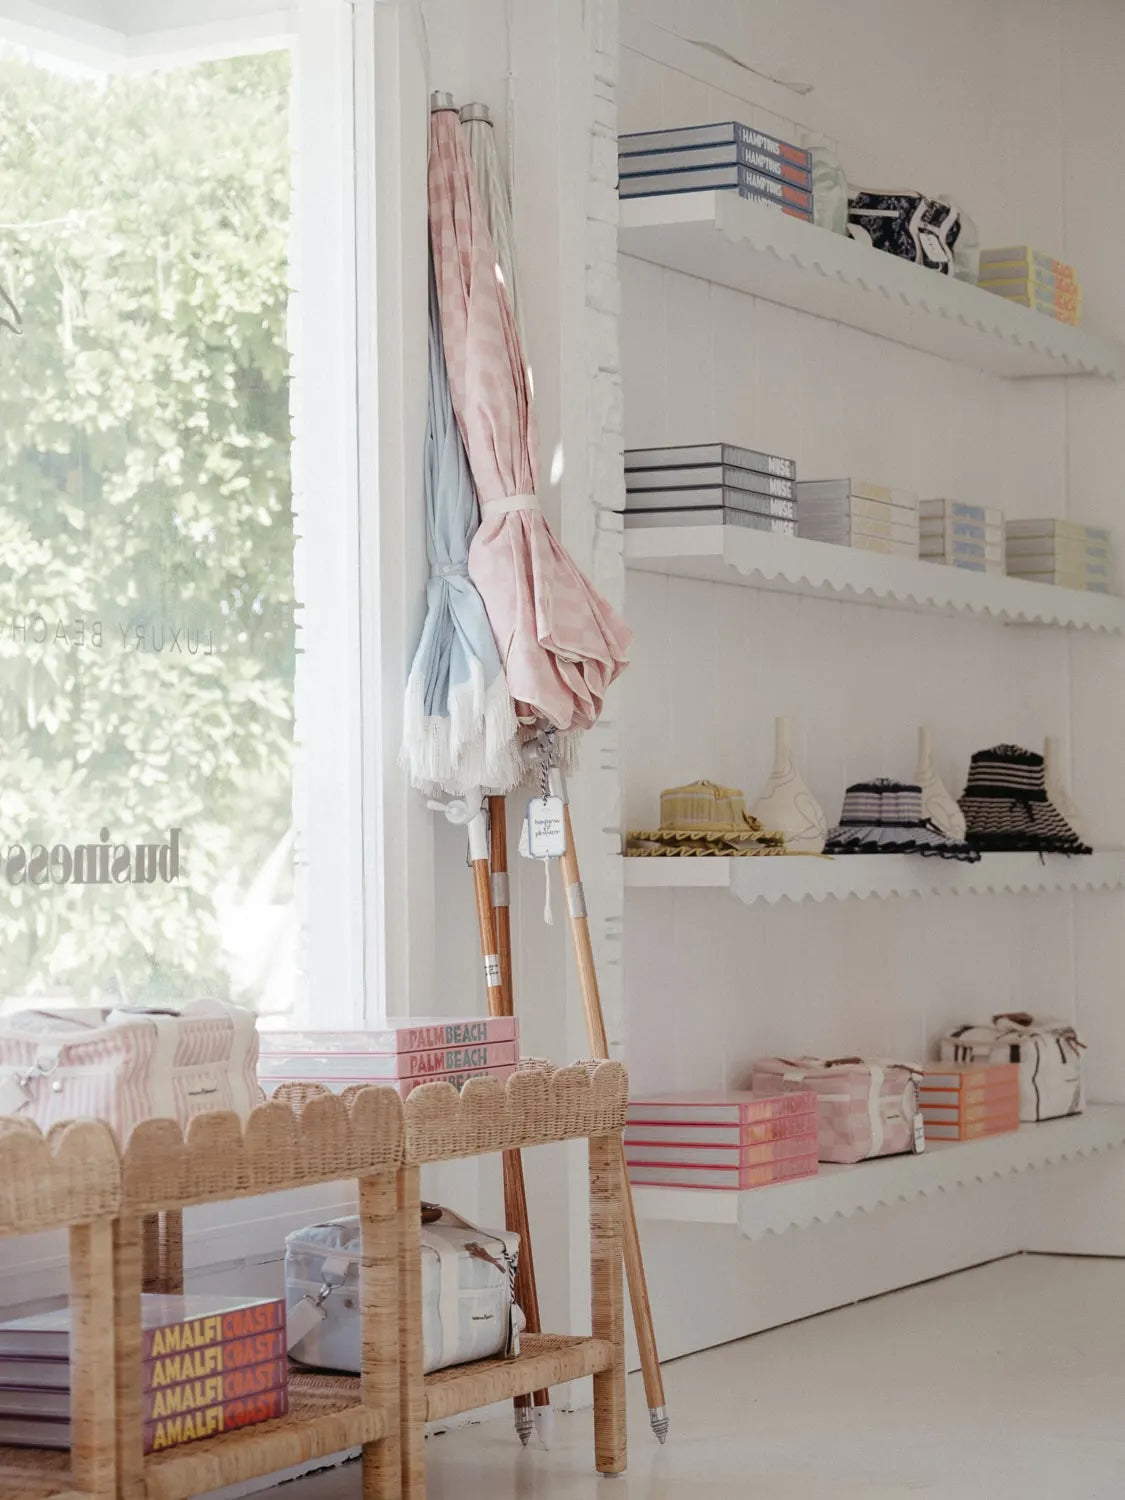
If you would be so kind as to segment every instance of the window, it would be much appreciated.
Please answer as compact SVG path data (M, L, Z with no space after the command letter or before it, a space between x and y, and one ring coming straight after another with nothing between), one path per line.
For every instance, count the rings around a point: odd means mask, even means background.
M349 1024L362 1014L363 914L357 633L359 553L355 450L355 349L347 334L355 251L325 229L326 201L352 170L338 143L350 139L350 18L308 67L300 45L129 74L10 46L0 51L0 283L22 315L22 337L0 330L0 1008L7 1012L41 1003L105 1004L224 995L255 1007L267 1023ZM322 96L335 99L336 139L324 129ZM330 162L300 161L309 140L331 153Z

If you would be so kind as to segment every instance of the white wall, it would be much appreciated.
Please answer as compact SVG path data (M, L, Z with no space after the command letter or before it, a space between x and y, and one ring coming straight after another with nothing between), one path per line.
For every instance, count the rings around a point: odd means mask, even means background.
M853 183L948 192L977 220L983 245L1028 242L1076 262L1087 289L1087 323L1122 335L1125 319L1116 248L1125 201L1111 186L1124 125L1115 70L1125 34L1117 5L1029 0L1018 7L866 0L830 8L814 0L716 0L690 8L673 0L624 0L621 126L623 131L735 118L804 143L833 146ZM939 772L958 793L971 751L1007 739L1038 748L1047 733L1072 743L1079 803L1099 812L1099 840L1111 846L1125 840L1125 802L1115 774L1120 642L629 574L628 611L639 640L625 695L626 825L652 826L661 787L704 776L756 792L770 768L774 714L794 715L798 763L834 821L846 783L876 775L911 776L918 723L933 725ZM626 904L627 1052L635 1088L739 1085L753 1057L777 1050L923 1055L946 1024L1014 1006L1076 1018L1087 1037L1094 1097L1125 1097L1125 1050L1117 1017L1121 897L999 897L744 908L718 893L632 891ZM644 263L625 261L623 322L627 446L724 440L794 456L801 476L855 475L997 506L1014 516L1064 514L1121 528L1115 433L1123 393L1064 381L1006 382ZM709 1229L705 1256L721 1255L729 1282L685 1307L679 1296L687 1251L704 1247L701 1231L646 1225L648 1268L665 1352L677 1352L1015 1247L1050 1222L1069 1177L1064 1169L751 1246ZM1125 1223L1087 1209L1066 1245L1087 1250L1121 1248ZM1120 1188L1121 1166L1099 1162L1071 1180ZM813 86L798 94L683 38L716 45L761 73Z

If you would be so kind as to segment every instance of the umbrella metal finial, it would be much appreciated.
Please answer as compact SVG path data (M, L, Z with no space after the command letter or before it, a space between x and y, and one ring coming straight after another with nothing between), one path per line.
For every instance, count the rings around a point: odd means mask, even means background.
M482 102L471 102L461 108L459 114L461 123L466 124L477 121L490 125L494 124L492 114L488 105Z
M447 110L457 110L452 94L448 92L435 90L431 94L431 112Z

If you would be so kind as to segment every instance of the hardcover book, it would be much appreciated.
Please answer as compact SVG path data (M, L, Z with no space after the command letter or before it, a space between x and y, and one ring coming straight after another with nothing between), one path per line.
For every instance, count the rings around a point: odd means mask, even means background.
M796 536L796 520L776 518L729 505L725 507L700 507L669 509L627 510L624 514L624 529L658 527L699 526L730 526L769 532L780 535ZM775 505L787 502L770 502Z
M485 1017L481 1018L414 1018L408 1022L390 1022L368 1031L264 1031L260 1033L260 1048L262 1053L333 1052L354 1055L397 1053L517 1041L518 1023L515 1017Z
M817 1135L818 1117L815 1110L805 1114L797 1114L753 1122L712 1125L690 1123L662 1124L649 1121L638 1121L627 1126L624 1135L626 1149L640 1142L664 1145L699 1147L748 1147L804 1135Z
M707 167L740 166L784 180L812 194L812 177L811 170L743 142L731 141L722 144L691 146L680 150L637 152L619 150L619 172L621 176L642 174L653 171L690 170Z
M288 1361L282 1358L172 1385L146 1385L143 1393L142 1412L144 1422L161 1421L184 1412L217 1406L275 1390L288 1382ZM69 1420L72 1397L68 1388L46 1389L30 1384L20 1386L0 1384L0 1417L33 1416Z
M791 480L796 478L796 465L793 459L725 443L706 444L626 450L624 457L626 474L655 468L678 467L702 467L716 464L741 469L745 469Z
M916 492L902 488L894 487L854 478L839 478L823 480L801 480L798 486L798 498L803 501L828 500L843 502L855 498L879 501L908 508L913 511L918 511L918 498Z
M677 1092L629 1101L627 1115L628 1127L640 1122L668 1124L733 1124L741 1126L796 1115L816 1114L817 1097L814 1091L794 1089L786 1092L742 1091L712 1092Z
M748 490L709 486L693 489L627 491L625 513L666 510L685 511L698 508L713 509L731 508L753 514L790 521L795 520L796 508L792 499L774 498Z
M1008 538L1037 538L1050 537L1084 543L1095 542L1110 543L1110 531L1102 527L1085 525L1075 521L1053 518L1012 521L1006 522L1006 534Z
M306 1071L260 1072L260 1081L266 1092L273 1092L283 1084L316 1082L335 1093L342 1093L351 1087L378 1086L393 1088L404 1100L418 1087L431 1083L448 1083L458 1090L472 1078L488 1078L503 1084L517 1070L514 1064L493 1067L468 1069L455 1072L373 1081L370 1076L354 1072L310 1073ZM304 1062L302 1058L293 1062Z
M182 1412L143 1425L143 1447L146 1455L284 1416L288 1410L288 1386L284 1385L251 1396ZM71 1443L70 1422L64 1418L25 1414L17 1416L0 1415L0 1444L61 1449L69 1448Z
M682 467L652 468L638 472L626 470L626 484L628 493L649 493L657 491L711 487L724 487L743 490L786 500L794 499L794 480L727 465L691 465Z
M142 1337L142 1360L147 1361L284 1330L286 1309L284 1299L237 1299L202 1295L178 1296L144 1294L141 1301ZM0 1359L9 1356L19 1358L65 1359L69 1352L69 1308L55 1310L0 1323Z
M817 1116L808 1116L809 1128L806 1134L757 1145L718 1146L712 1147L672 1145L660 1145L649 1142L627 1143L627 1163L630 1168L662 1165L695 1168L717 1167L737 1171L784 1161L816 1153L818 1144Z
M811 223L813 219L811 206L800 206L728 173L729 180L722 180L724 175L720 169L701 172L651 175L643 178L621 178L619 186L619 196L623 199L658 196L707 191L735 191L740 197Z
M812 192L775 176L755 171L737 164L711 167L693 164L690 168L675 171L659 168L642 172L632 171L619 177L622 196L685 191L737 189L792 206L811 217L813 210Z
M815 1175L819 1171L815 1148L810 1154L785 1161L741 1169L703 1168L664 1166L628 1166L629 1182L638 1185L733 1191L742 1191Z
M629 133L619 137L619 154L627 155L730 143L735 142L766 153L780 160L788 161L811 173L811 157L807 150L737 122L727 121L665 130Z
M328 1081L332 1076L346 1075L351 1078L361 1075L370 1082L417 1078L431 1079L438 1075L462 1073L471 1069L496 1067L513 1064L518 1061L518 1044L514 1042L497 1042L427 1051L350 1054L336 1052L318 1053L300 1052L272 1054L259 1062L259 1077L298 1076L310 1081Z

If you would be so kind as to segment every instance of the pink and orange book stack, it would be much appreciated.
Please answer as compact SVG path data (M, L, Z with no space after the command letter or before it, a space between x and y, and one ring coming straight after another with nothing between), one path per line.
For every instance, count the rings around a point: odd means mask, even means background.
M926 1067L919 1086L919 1101L927 1141L960 1141L1014 1131L1019 1128L1019 1066L1013 1063L991 1064L943 1062Z
M740 1191L817 1174L818 1168L818 1122L816 1094L805 1089L782 1093L738 1092L716 1093L668 1093L630 1101L624 1141L629 1179L635 1185Z
M514 1071L519 1059L518 1022L512 1017L418 1018L368 1031L261 1031L258 1079L266 1094L287 1082L319 1082L337 1093L355 1085L384 1084L395 1088L403 1099L422 1083L447 1082L458 1088L471 1078L484 1077L504 1082Z

